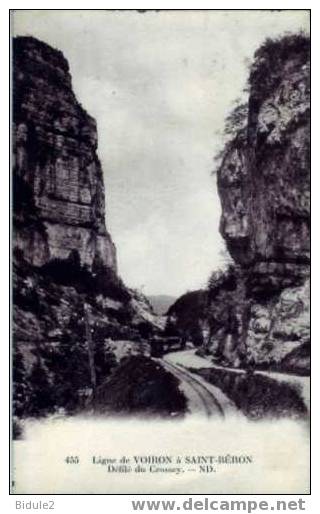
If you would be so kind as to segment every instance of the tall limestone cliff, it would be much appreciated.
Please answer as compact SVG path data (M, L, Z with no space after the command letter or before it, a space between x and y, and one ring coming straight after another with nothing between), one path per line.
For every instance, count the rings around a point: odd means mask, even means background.
M229 146L218 174L218 186L222 205L221 232L226 241L228 249L235 261L245 266L250 266L260 279L266 274L271 278L278 278L279 286L289 285L284 276L289 269L293 282L300 277L305 276L310 257L310 238L309 227L310 205L310 168L309 164L310 114L308 41L301 37L285 39L281 41L264 45L256 54L250 77L251 84L247 125L247 132L245 137L238 136Z
M97 152L97 131L95 122L80 105L73 92L68 64L61 52L32 37L16 37L13 43L13 286L14 410L18 416L45 414L61 408L71 411L78 408L89 393L105 379L115 365L115 357L109 345L130 340L140 344L143 334L158 330L157 320L147 299L140 294L127 288L117 274L116 251L105 224L105 201L103 175Z
M75 250L79 253L81 263L91 269L95 260L99 260L105 266L116 270L116 259L115 248L105 226L105 202L102 170L97 154L97 133L95 121L89 116L76 99L72 89L68 63L60 52L30 37L21 37L14 40L13 96L14 148L14 209L15 233L14 246L21 249L25 259L33 265L40 266L54 258L65 259Z
M302 35L291 35L274 41L268 40L256 52L249 76L249 104L238 105L227 118L226 129L229 139L222 153L222 159L217 172L217 185L222 208L220 230L234 263L224 272L216 271L211 276L206 290L188 293L179 299L170 309L170 320L178 332L187 335L197 346L202 339L202 352L221 364L235 366L254 366L308 373L310 365L310 301L309 294L310 252L310 70L309 39ZM192 334L189 328L192 319Z
M268 41L256 52L249 79L250 88L246 124L227 145L217 179L222 208L220 228L228 249L237 266L237 279L234 283L235 300L239 304L230 309L237 320L234 341L230 330L226 327L218 344L212 343L211 350L218 347L224 358L232 362L243 359L258 364L268 364L281 366L299 371L307 371L309 358L309 281L310 249L310 71L309 39L301 35L285 37L276 41ZM212 303L217 299L212 291Z

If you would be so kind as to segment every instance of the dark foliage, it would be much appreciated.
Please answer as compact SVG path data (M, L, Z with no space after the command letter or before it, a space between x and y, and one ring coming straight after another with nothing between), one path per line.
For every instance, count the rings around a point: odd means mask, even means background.
M202 342L202 333L201 322L205 317L205 313L207 302L207 292L204 290L198 290L189 292L181 296L168 310L168 319L165 331L165 335L170 336L174 336L179 335L185 339L193 341L195 345L199 346Z
M125 359L110 377L97 391L94 402L94 408L97 413L102 413L106 412L127 415L141 415L145 416L152 415L164 416L181 415L185 412L186 406L186 400L178 388L179 383L175 377L163 369L160 364L144 356L132 356Z
M299 68L310 60L310 38L303 34L293 34L276 39L272 39L268 38L256 52L254 56L254 61L251 67L249 81L251 92L251 98L249 107L251 116L257 111L262 100L276 88L286 72L284 63L291 59L294 66Z
M25 413L26 409L26 405L28 404L31 391L29 382L23 359L21 352L16 348L14 348L12 358L14 364L13 368L12 379L12 399L13 415L18 417L22 417Z
M238 103L225 119L225 124L224 133L228 137L224 147L215 157L216 166L214 172L218 171L229 151L234 147L242 148L248 144L248 138L254 137L256 116L260 105L264 98L274 90L283 78L283 74L287 72L284 65L291 57L294 66L298 69L310 61L310 38L303 33L288 35L274 39L268 38L259 48L255 53L253 63L251 65L247 91L250 90L250 99L248 104L244 103ZM263 162L266 156L260 156ZM258 137L267 137L263 134ZM301 118L300 123L304 121ZM272 149L274 152L274 145Z
M224 133L232 140L237 137L241 134L245 134L246 126L247 128L248 112L248 103L238 103L234 108L227 116L225 119Z
M208 281L208 299L209 301L213 299L217 293L222 288L228 291L234 291L237 287L238 269L233 265L229 265L226 270L222 270L214 271L211 275Z
M97 378L97 384L99 385L103 383L117 365L117 361L113 352L109 349L108 349L103 341L100 340L95 343L94 359Z
M150 323L146 321L141 321L137 326L137 328L143 339L147 339L151 337L153 335L154 331L155 330L153 325Z
M173 305L169 308L168 313L169 316L174 314L179 315L180 313L183 314L192 308L193 313L195 309L201 310L205 303L204 290L198 290L192 291L186 293L176 300Z
M13 293L13 300L15 305L26 311L35 313L40 314L41 306L37 292L33 289L30 289L25 287L23 288L15 289Z
M48 371L43 365L39 358L33 366L29 378L31 389L29 400L27 404L27 414L31 416L40 417L48 414L54 412L55 408L55 390L52 383L50 381Z
M119 301L127 302L130 298L130 294L120 278L116 274L113 269L107 267L97 262L94 263L92 271L85 266L81 264L79 254L76 250L72 250L67 259L54 259L47 263L40 270L43 275L55 283L67 286L73 286L78 292L89 296L102 294Z
M82 389L91 387L90 373L88 361L88 353L85 345L85 341L77 342L71 337L66 335L63 339L60 344L54 347L48 345L43 347L39 352L47 368L47 373L50 378L53 390L52 395L52 402L55 409L60 408L64 408L68 413L72 413L80 407L80 400L79 393Z
M18 418L20 417L13 417L12 426L12 439L14 440L18 440L23 438L23 427L20 419Z
M248 417L255 420L265 418L283 417L302 418L307 415L307 410L303 401L298 391L292 386L288 384L278 382L268 377L252 373L239 373L227 370L215 369L192 369L191 371L199 374L211 383L218 387L230 397L238 408Z

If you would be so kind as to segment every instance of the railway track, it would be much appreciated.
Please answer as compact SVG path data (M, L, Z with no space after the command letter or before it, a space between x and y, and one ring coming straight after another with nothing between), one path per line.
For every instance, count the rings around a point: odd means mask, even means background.
M217 416L224 417L224 411L212 392L205 385L202 380L192 374L183 368L164 359L156 359L159 360L164 368L175 376L180 382L184 390L185 395L189 401L189 406L191 413L203 414L207 417Z

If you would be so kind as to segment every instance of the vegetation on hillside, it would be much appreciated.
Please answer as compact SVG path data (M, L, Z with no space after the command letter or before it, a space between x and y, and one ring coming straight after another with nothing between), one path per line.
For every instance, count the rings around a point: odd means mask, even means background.
M97 414L104 414L104 413L125 415L142 416L175 417L183 415L186 409L186 399L179 389L179 382L172 374L164 370L160 364L142 355L137 355L124 358L120 365L116 370L98 389L93 401L94 409Z

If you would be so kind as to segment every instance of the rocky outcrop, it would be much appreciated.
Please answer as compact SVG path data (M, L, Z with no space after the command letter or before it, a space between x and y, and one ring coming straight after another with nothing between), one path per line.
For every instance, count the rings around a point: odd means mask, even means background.
M14 58L13 77L13 100L14 212L14 247L21 250L26 261L36 266L41 266L53 259L66 259L73 250L78 252L81 264L91 269L97 260L107 267L116 270L116 258L115 247L105 227L105 202L102 170L97 154L97 138L96 123L81 106L73 93L68 63L60 52L31 37L19 37L14 40L13 53Z
M310 94L309 81L310 63L308 38L299 35L286 37L277 41L267 41L256 53L249 80L250 86L248 115L246 129L239 131L226 147L223 160L218 172L217 182L222 208L220 229L230 253L241 271L237 276L237 289L242 283L245 293L241 298L235 294L234 307L230 306L234 319L239 318L239 300L242 305L241 320L238 324L244 345L240 345L242 357L245 352L245 361L263 365L283 365L302 371L308 369L309 317L310 212ZM218 345L227 361L234 363L235 358L227 349L230 331L225 324L222 339ZM213 352L214 338L208 344Z

